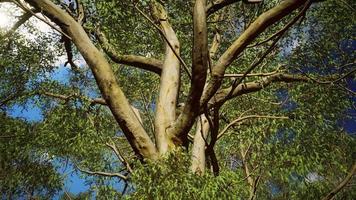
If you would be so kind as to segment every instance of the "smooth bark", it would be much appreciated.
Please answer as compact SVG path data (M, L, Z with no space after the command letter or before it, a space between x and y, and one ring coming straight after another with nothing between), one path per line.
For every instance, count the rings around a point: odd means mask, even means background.
M205 173L206 163L206 151L207 139L209 131L209 123L207 119L204 114L199 116L198 118L196 128L196 132L194 136L194 140L192 150L192 159L191 157L192 163L191 168L192 172L197 174L202 175Z
M180 62L176 54L179 54L180 46L178 39L173 29L168 20L167 14L163 6L159 3L155 1L152 1L151 4L152 15L155 21L159 24L161 29L163 32L166 39L165 50L165 55L161 74L160 83L160 87L158 99L156 104L155 125L155 136L157 148L160 154L162 155L166 153L175 147L174 141L167 130L171 124L175 121L176 117L176 108L179 89L180 79Z

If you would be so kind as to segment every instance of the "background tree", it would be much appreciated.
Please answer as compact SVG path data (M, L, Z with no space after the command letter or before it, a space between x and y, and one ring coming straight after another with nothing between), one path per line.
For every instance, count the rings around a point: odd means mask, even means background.
M90 175L100 175L90 180L98 191L112 191L105 181L115 177L126 182L127 191L135 191L131 198L142 198L148 195L181 198L194 196L198 199L225 198L298 198L302 196L312 198L324 196L343 178L354 161L355 139L340 128L339 120L346 117L345 110L351 107L354 93L348 86L354 80L355 65L353 32L354 6L353 1L325 1L318 3L309 0L259 1L202 0L190 1L89 1L83 0L70 4L66 1L33 0L19 1L10 1L25 12L13 28L2 34L1 71L3 79L1 83L1 107L6 113L13 105L31 102L42 108L43 121L31 125L36 134L33 138L34 144L26 144L49 156L70 161L76 169ZM57 66L52 65L59 54L64 54L67 66L71 68L69 82L64 84L53 79L50 75ZM56 33L36 33L29 22L30 15L48 23ZM15 31L24 26L34 32L35 41L25 38ZM75 59L84 59L86 64L79 66ZM143 165L132 165L137 158ZM352 193L343 192L344 197L352 197ZM181 193L182 184L187 188ZM127 182L133 172L132 181ZM215 177L205 171L212 171ZM156 188L149 187L153 182Z

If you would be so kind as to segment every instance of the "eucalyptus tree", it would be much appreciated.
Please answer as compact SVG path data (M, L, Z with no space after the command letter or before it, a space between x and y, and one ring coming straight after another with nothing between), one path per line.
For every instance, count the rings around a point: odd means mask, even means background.
M332 182L336 183L353 163L354 139L339 128L338 123L352 103L349 97L355 92L348 88L348 83L353 80L355 69L353 28L355 2L349 1L323 1L301 0L267 1L235 0L157 1L153 0L125 1L88 1L13 0L0 2L11 2L24 12L12 29L2 35L4 49L1 66L6 79L10 80L11 64L26 70L28 76L8 82L2 93L1 106L5 108L22 99L33 98L43 108L44 120L35 126L39 134L36 138L43 146L37 147L50 154L70 158L79 171L89 174L128 179L127 174L135 171L130 164L135 157L142 162L159 162L177 149L184 148L191 156L190 162L179 162L179 152L176 158L182 172L203 175L208 168L217 176L222 169L241 167L237 178L246 180L248 190L241 189L241 196L255 200L258 191L267 196L272 194L270 186L277 183L284 195L292 195L288 176L294 173L306 179L312 173L316 177L332 180L321 191L326 193ZM16 30L35 16L46 23L56 32L49 38L37 33L38 42L17 44ZM60 84L50 78L39 78L55 68L50 62L54 60L63 42L67 63L72 69L70 84ZM114 158L104 148L112 151L122 165L108 165ZM80 55L85 62L85 66L77 66L74 58ZM104 172L103 170L117 170L125 167L125 174ZM47 51L40 45L43 41L53 44ZM20 50L32 47L36 51L22 54ZM34 55L27 60L17 60L22 55ZM331 157L335 158L333 165L326 164ZM325 153L325 148L330 150L335 148L336 152ZM326 174L332 170L335 176ZM6 60L6 55L15 59ZM45 146L50 141L51 147ZM149 191L136 189L145 193Z

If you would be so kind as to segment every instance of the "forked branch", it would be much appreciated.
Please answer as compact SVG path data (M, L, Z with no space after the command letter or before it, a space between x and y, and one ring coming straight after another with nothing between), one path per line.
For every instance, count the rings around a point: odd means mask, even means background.
M260 15L242 34L238 39L234 41L232 45L227 49L219 59L217 63L212 70L212 77L208 85L204 91L203 96L201 100L201 106L205 105L214 95L221 85L224 74L226 69L238 56L247 46L251 42L270 26L289 14L304 4L308 0L285 0L278 5Z

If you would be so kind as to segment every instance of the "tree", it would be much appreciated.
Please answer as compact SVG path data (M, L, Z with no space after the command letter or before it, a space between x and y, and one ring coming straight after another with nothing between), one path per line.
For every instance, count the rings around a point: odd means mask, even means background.
M323 2L307 0L257 1L222 0L214 1L197 0L192 2L176 1L79 1L67 5L66 1L32 0L18 1L10 1L22 9L24 13L14 27L2 36L4 49L0 64L5 78L0 106L6 109L17 102L32 98L44 109L44 119L35 129L40 133L36 138L48 154L71 159L77 169L87 174L114 177L126 180L132 171L131 153L143 163L158 162L182 147L191 155L190 171L203 176L208 168L216 175L230 163L239 163L243 169L238 177L245 175L249 194L241 193L244 198L255 199L258 191L265 196L274 195L268 187L278 188L282 195L290 196L293 189L306 192L302 187L290 184L289 175L294 172L296 177L306 177L312 173L336 183L353 161L354 140L336 125L353 102L348 98L355 93L347 87L347 81L354 78L354 49L352 37L354 15L352 2ZM55 41L63 43L67 64L71 66L72 76L69 85L60 84L45 75L55 68L49 68L59 49ZM36 33L37 41L27 41L15 31L29 20L30 16L35 16L50 25L59 34L48 37ZM77 66L73 58L80 53L89 68ZM335 164L324 166L330 157L335 157ZM334 145L339 151L325 154L325 149L333 149ZM320 195L328 189L328 184L316 192ZM122 164L109 164L116 156ZM189 174L185 169L187 162L182 162L182 172ZM267 170L270 165L277 169L271 172ZM124 174L115 172L124 167ZM330 177L325 172L329 170L334 172ZM332 20L338 20L338 24L330 24ZM19 79L13 77L22 74Z

